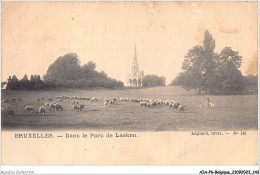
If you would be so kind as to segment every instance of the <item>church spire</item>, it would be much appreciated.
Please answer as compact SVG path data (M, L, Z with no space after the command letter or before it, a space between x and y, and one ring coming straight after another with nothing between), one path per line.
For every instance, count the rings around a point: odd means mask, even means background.
M136 49L136 45L135 45L134 58L134 63L133 64L137 65L137 56Z
M135 44L134 58L132 68L132 75L137 76L139 72L139 68L137 60L136 46Z
M143 71L140 71L139 73L139 66L137 60L137 55L136 46L135 44L134 53L134 57L132 65L131 74L129 75L128 82L130 86L142 87L143 79Z

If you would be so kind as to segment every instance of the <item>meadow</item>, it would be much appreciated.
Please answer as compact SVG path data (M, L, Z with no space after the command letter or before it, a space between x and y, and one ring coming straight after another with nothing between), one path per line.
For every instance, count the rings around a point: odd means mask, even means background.
M209 96L211 101L215 106L211 108L200 108L199 105L205 102L205 95L198 95L193 91L187 91L179 87L169 87L137 88L107 89L91 89L86 90L80 89L69 89L45 91L20 91L2 90L1 98L4 99L22 98L23 102L8 102L15 108L15 114L9 117L1 116L2 130L73 130L77 129L84 130L109 130L132 131L207 131L236 130L257 130L258 126L258 108L257 95ZM150 108L144 108L138 103L129 101L129 102L120 101L119 98L130 98L173 100L185 105L185 112L179 112L176 110L170 110L167 105L161 105ZM63 106L63 111L49 111L48 108L45 116L38 113L24 111L25 106L32 105L37 109L45 103L49 97ZM82 112L74 110L70 102L74 101L70 99L59 102L55 97L63 95L69 96L88 97L96 97L98 101L91 103L88 101L79 101L86 105ZM104 105L104 98L117 98L115 104ZM37 97L42 100L37 101Z

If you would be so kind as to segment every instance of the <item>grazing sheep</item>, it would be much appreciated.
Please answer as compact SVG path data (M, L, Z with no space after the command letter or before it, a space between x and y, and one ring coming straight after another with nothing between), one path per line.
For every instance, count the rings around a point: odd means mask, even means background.
M35 108L32 106L26 106L25 108L25 112L30 111L31 111L35 112Z
M173 103L170 103L169 105L169 109L172 109L173 105Z
M175 103L173 107L175 107L173 108L177 110L179 108L180 104L180 103Z
M80 103L77 101L77 100L73 100L72 105Z
M45 106L47 107L50 106L50 102L45 102Z
M131 100L134 102L138 102L138 100L139 99L135 98Z
M52 98L48 98L48 101L52 101Z
M78 105L74 104L73 107L73 109L75 109L79 111L80 109L80 107Z
M216 104L210 103L209 102L209 107L214 107L215 105Z
M141 100L140 104L143 108L144 106L145 108L146 102L142 102Z
M1 108L1 113L2 115L6 115L8 117L14 115L14 109L10 106L9 105Z
M63 108L61 104L55 104L55 107L56 111L59 110L61 110L62 112Z
M180 103L173 101L172 100L169 104L169 108L172 109L172 108L178 110L178 108L180 104Z
M183 105L179 105L178 110L180 112L184 112L184 106Z
M82 111L83 110L85 105L84 104L80 104L80 108L79 106L80 109L78 110Z
M45 115L46 109L44 106L40 106L42 107L39 107L39 112L41 115L41 112L44 116Z
M51 103L50 106L49 110L51 111L52 109L56 109L56 103Z
M205 104L204 103L200 104L199 108L200 107L201 108L205 108Z
M151 106L156 106L156 102L155 101L151 101L153 102L150 102Z
M17 100L15 99L10 100L13 102L14 102Z
M106 102L105 100L104 105L107 105L107 101Z
M199 107L202 108L210 107L208 108L213 107L216 106L214 105L216 104L209 102L211 103L201 103Z
M151 108L151 103L147 102L145 103L145 107L147 107Z
M98 100L97 99L96 97L92 97L90 100L90 104L91 103Z
M0 101L3 103L1 104L8 103L9 103L9 100L7 99L5 100Z
M1 115L2 117L6 115L7 115L6 112L6 108L5 107L1 107Z

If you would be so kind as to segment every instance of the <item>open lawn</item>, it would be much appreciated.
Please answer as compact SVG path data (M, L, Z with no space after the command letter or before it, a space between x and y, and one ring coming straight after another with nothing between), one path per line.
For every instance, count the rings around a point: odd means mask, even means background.
M23 129L24 130L54 130L61 129L72 130L76 129L95 130L154 131L161 131L172 130L177 131L230 130L257 130L257 107L257 95L214 96L210 96L210 101L216 105L211 108L199 108L199 105L205 101L205 95L196 95L193 90L188 92L180 87L153 87L155 88L132 89L98 89L86 90L76 89L62 90L40 91L12 91L2 90L2 99L22 98L23 102L9 102L15 109L15 115L7 117L2 115L2 129L7 130ZM56 96L66 96L91 97L97 97L99 101L91 103L88 101L79 100L86 105L82 112L73 110L71 103L74 100L68 99L58 103L63 105L64 111L47 111L45 116L38 113L38 109L42 105L50 98L57 102ZM149 99L174 100L184 105L186 109L184 113L169 109L168 105L161 105L150 108L144 108L138 103L129 101L129 102L118 101L121 97L130 99L134 98ZM115 104L104 105L104 98L117 98ZM25 112L24 108L29 105L33 105L37 109L37 113L31 112ZM45 98L45 100L37 101L37 98Z

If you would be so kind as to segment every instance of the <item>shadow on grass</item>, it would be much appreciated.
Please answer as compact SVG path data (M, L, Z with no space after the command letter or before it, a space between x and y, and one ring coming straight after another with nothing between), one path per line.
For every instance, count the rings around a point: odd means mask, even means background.
M82 113L91 112L95 112L100 111L102 110L93 109L91 110L87 110L77 111L80 112L84 112Z

